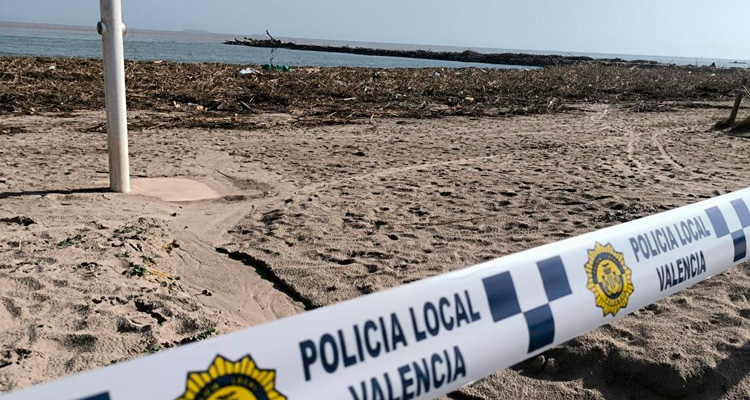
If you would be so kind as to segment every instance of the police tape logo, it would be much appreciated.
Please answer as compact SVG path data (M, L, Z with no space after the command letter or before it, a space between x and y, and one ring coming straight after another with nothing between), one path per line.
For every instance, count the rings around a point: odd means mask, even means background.
M620 309L626 307L630 295L634 290L631 278L631 271L625 263L623 254L616 251L611 244L603 246L596 242L594 250L588 250L588 262L584 265L588 280L587 287L595 296L595 304L602 309L603 316L610 314L614 317Z
M286 400L285 396L275 390L275 370L266 370L258 368L252 358L248 355L235 362L229 360L221 356L217 356L207 370L189 373L184 394L176 400Z

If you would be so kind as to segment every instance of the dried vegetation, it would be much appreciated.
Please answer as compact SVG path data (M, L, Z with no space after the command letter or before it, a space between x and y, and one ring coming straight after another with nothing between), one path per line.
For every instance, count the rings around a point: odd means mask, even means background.
M183 64L168 62L128 62L126 66L129 108L133 110L159 111L159 115L132 123L135 129L158 125L234 128L251 128L244 116L262 112L288 113L294 123L313 124L332 124L379 117L419 118L451 116L497 116L564 111L567 105L583 103L620 103L639 111L666 111L677 105L696 106L696 102L731 99L731 91L747 72L743 70L675 67L631 67L597 64L569 65L530 70L420 68L416 69L326 68L298 68L286 73L258 71L252 74L240 75L238 66L215 64ZM102 69L100 60L0 57L0 113L72 112L77 110L102 109L104 102Z

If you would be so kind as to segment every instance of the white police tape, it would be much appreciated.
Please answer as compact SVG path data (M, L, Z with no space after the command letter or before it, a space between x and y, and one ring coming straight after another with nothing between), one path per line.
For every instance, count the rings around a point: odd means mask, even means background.
M2 400L99 400L166 399L190 400L247 399L270 400L297 399L401 400L434 398L541 352L725 270L747 258L746 230L750 225L750 188L706 201L487 262L480 265L345 302L256 327L6 395Z

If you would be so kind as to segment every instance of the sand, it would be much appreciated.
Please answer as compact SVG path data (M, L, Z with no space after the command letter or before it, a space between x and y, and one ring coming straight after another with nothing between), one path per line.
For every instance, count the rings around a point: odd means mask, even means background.
M250 326L457 269L490 259L743 188L750 177L750 142L707 130L725 111L711 108L639 113L615 106L582 105L559 114L507 118L379 119L338 126L301 127L285 126L247 131L158 128L131 134L132 175L137 178L177 177L199 181L220 197L192 202L172 202L136 194L123 195L106 192L106 136L89 129L103 121L103 113L79 112L68 115L3 116L7 133L0 134L0 376L0 391L16 389ZM714 398L738 399L750 397L750 323L750 278L745 264L706 282L450 395L452 399L534 398L547 399ZM285 121L288 114L263 114L252 117L266 122Z

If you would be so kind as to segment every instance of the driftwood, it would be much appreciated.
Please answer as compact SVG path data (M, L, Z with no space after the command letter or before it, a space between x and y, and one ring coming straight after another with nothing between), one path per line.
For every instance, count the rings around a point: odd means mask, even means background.
M717 107L713 102L726 101L726 118L731 106L726 97L749 72L737 69L697 69L693 67L633 68L618 65L584 64L531 70L419 68L415 69L331 68L296 68L290 73L266 72L256 65L248 66L258 73L240 74L238 65L126 61L129 109L153 112L153 116L130 121L130 129L162 129L168 127L201 127L215 129L257 129L259 120L247 117L257 113L282 113L297 116L295 120L307 126L358 122L360 118L430 118L454 116L493 117L554 112L580 104L602 104L622 106L637 112L657 112L684 107ZM9 125L3 116L49 113L64 115L82 110L99 110L104 102L101 61L90 59L0 57L0 142L5 135L21 134L24 130ZM102 125L87 129L101 133ZM174 103L182 107L176 111Z
M741 82L740 86L736 93L734 105L727 122L730 126L734 124L738 113L747 83L748 79L744 77Z
M281 41L276 39L272 36L268 30L266 30L266 34L270 39L272 43L276 43L278 44L282 43Z

